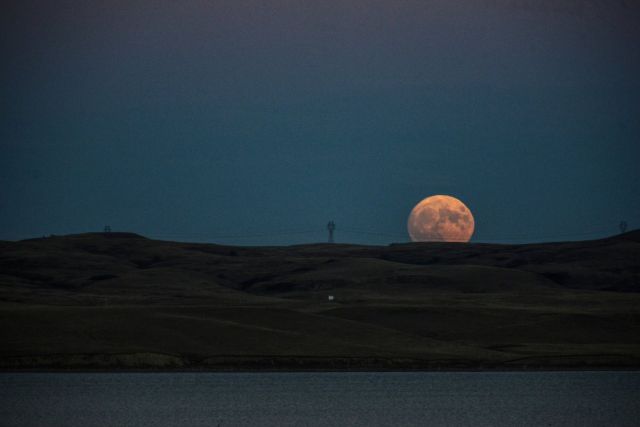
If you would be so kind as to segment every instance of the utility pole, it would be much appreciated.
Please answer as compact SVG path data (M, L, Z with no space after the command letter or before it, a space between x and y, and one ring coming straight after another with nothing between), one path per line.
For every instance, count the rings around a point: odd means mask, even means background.
M335 223L332 219L327 225L327 228L329 232L329 236L328 241L330 243L334 243L334 239L333 235L336 225L335 227Z

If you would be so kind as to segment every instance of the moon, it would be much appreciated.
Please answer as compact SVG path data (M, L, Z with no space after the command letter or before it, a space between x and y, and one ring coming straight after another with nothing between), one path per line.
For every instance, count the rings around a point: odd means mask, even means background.
M446 195L433 195L422 200L413 208L409 216L407 226L409 235L412 241L417 242L437 241L452 242L468 242L473 234L475 226L474 218L468 207L461 201L454 197Z

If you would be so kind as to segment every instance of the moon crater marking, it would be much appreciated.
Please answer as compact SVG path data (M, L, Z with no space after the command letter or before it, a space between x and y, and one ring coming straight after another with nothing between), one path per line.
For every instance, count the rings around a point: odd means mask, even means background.
M465 242L469 241L474 231L475 224L473 216L467 206L455 197L443 195L434 195L424 199L413 208L410 214L407 227L411 240L415 242L432 241L459 242Z

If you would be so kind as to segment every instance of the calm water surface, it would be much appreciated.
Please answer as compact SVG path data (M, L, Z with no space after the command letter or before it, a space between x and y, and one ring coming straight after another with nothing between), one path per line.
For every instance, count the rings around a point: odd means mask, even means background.
M540 372L536 373L178 373L154 373L0 374L0 426L211 426L257 425L264 426L479 426L640 426L640 372Z

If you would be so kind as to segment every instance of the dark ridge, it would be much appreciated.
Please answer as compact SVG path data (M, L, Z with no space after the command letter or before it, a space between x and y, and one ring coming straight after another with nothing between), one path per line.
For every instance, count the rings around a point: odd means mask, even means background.
M640 229L636 230L634 230L621 234L610 237L613 239L626 240L638 243L640 243Z
M124 369L145 368L166 370L196 367L207 369L337 369L512 369L520 363L541 368L628 367L640 360L640 231L635 231L599 240L511 245L490 244L412 243L384 246L318 244L272 247L244 247L151 240L133 233L90 233L0 244L0 343L0 369Z
M97 275L92 276L88 279L91 281L99 281L113 279L118 277L117 275L109 274L99 274Z
M147 238L138 234L130 232L90 232L88 233L84 233L64 235L56 235L52 234L48 236L18 240L18 242L30 242L45 241L53 239L61 239L65 240L83 238L92 238L121 239L141 239L150 240Z
M150 240L145 237L141 235L135 233L129 232L105 232L101 233L87 233L76 235L74 237L93 236L99 236L104 238L113 239L141 239Z

